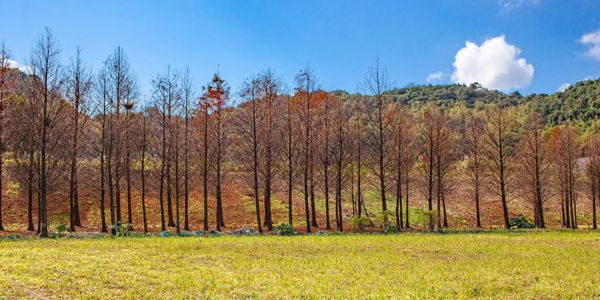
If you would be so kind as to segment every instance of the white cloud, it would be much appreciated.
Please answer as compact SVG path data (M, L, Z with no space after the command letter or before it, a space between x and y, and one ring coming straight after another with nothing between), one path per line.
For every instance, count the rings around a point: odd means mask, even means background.
M507 12L512 10L521 8L525 5L535 5L539 4L540 0L498 0L498 4L503 12Z
M572 85L571 84L567 82L564 83L563 83L558 87L557 91L559 92L563 92L568 88Z
M28 73L29 73L29 68L27 65L23 65L14 60L10 60L10 58L8 61L9 67L14 68L18 68L21 72Z
M589 47L586 52L585 55L591 58L600 61L600 28L599 30L585 34L580 38L579 42Z
M13 60L10 60L9 58L8 62L8 66L11 68L17 68L21 65L19 63Z
M472 42L467 41L464 48L460 49L457 53L453 65L455 69L451 77L454 83L470 84L476 82L487 88L505 91L513 90L527 85L531 82L534 72L534 67L523 58L519 57L521 50L515 46L507 43L504 35L485 40L480 46Z
M439 71L435 72L428 75L426 81L429 83L437 83L441 82L445 75L443 72Z

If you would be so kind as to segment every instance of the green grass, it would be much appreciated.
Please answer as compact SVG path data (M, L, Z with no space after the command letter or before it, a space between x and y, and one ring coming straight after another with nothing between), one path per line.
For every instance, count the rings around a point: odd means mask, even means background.
M406 233L390 235L345 235L280 237L270 236L235 237L143 238L29 239L0 241L0 298L199 298L437 298L584 298L600 298L600 233L590 232L550 231L500 232L435 234Z

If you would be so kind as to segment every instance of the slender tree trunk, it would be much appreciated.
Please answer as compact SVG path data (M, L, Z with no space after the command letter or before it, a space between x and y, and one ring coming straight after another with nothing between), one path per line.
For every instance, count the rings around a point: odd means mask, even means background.
M110 215L111 227L111 231L114 235L115 232L113 232L112 225L116 224L116 216L114 196L113 174L112 171L112 152L111 150L112 146L108 148L107 165L108 188L109 196L109 205Z
M445 195L444 184L442 180L441 193L441 198L443 214L443 226L444 228L448 228L447 212L446 207Z
M4 155L3 150L0 150L0 231L4 230L2 218L2 210L4 186L3 182L4 170ZM0 148L4 148L4 145L0 143ZM4 124L0 125L0 126L4 126L2 125Z
M79 145L78 141L79 137L79 118L80 102L79 95L75 95L74 113L73 120L73 137L72 152L71 163L70 186L70 228L73 233L75 230L75 226L81 226L80 218L79 214L78 193L78 150ZM79 90L79 87L75 88Z
M543 206L541 177L540 158L539 139L539 135L537 131L534 134L534 162L535 168L534 172L535 186L535 197L534 199L535 203L535 207L536 223L535 225L539 228L544 228L545 226L544 218L543 213Z
M41 235L42 221L41 214L42 216L42 211L41 192L41 186L38 182L37 193L37 199L38 217L38 221L37 234ZM41 169L38 168L38 178L41 178ZM41 161L41 159L38 154L38 165Z
M404 228L408 229L410 228L409 215L410 217L409 204L409 171L410 173L408 166L406 168L406 172L404 177L405 181L405 224Z
M596 173L592 171L590 175L591 192L592 204L592 227L593 229L597 229L597 222L596 203L596 192L597 188L596 183L597 185L597 179L595 174Z
M258 154L258 142L257 125L256 118L257 120L256 107L256 101L253 97L252 102L252 117L253 151L253 194L255 202L255 206L257 222L257 226L259 233L262 233L262 228L260 208L258 174L259 169Z
M41 174L40 178L41 202L41 212L40 216L41 220L41 226L40 237L48 237L48 218L47 195L47 174L48 176L47 167L47 133L49 124L48 111L48 98L47 89L44 92L44 98L42 127L41 148L40 154L41 160ZM46 78L43 82L47 82Z
M433 212L433 170L434 167L433 158L434 151L433 146L433 136L430 136L428 141L429 145L429 150L428 148L429 156L427 157L428 173L427 175L428 179L428 190L427 197L429 216L429 229L432 230L434 229Z
M306 112L307 110L306 123L305 141L305 145L304 178L304 191L305 209L306 225L306 229L307 233L311 233L311 226L309 200L310 195L309 188L309 170L312 163L310 147L310 91L311 90L307 89Z
M318 227L318 224L316 218L316 213L315 192L314 171L314 163L311 163L310 168L310 174L309 172L310 180L309 179L310 187L310 193L311 213L311 225L314 227Z
M130 153L128 149L128 153L126 155L126 193L128 208L127 212L127 216L128 224L133 224L132 213L132 208L131 181L131 174L130 157Z
M126 146L125 144L126 150L125 158L126 170L126 199L128 207L127 210L127 223L133 226L132 211L132 206L131 183L131 156L130 141L129 141L131 137L129 133L131 124L130 119L130 111L131 110L127 109L126 114Z
M403 225L402 210L402 183L403 185L402 176L403 169L402 160L403 160L402 153L401 145L399 144L398 147L397 167L396 190L396 223L397 229L402 229ZM399 142L400 144L400 139L399 137Z
M480 182L479 173L480 172L476 171L477 172L475 176L475 199L476 219L476 227L478 228L482 228L481 224L480 203ZM479 166L475 167L478 168L478 167Z
M171 163L172 151L171 146L172 140L171 142L169 138L168 152L167 157L166 172L165 177L166 175L166 186L167 218L168 222L167 227L175 227L175 224L173 216L172 199L172 180L171 171L172 173L171 167Z
M329 197L329 170L328 161L326 157L324 164L324 194L325 198L326 218L326 228L327 230L331 230L330 220ZM328 147L326 145L326 151L328 151ZM337 204L336 203L336 208L337 208Z
M499 150L500 162L500 189L502 206L504 223L506 229L510 229L509 212L508 214L507 199L506 187L505 176L505 165L503 143L502 139L500 139L500 146Z
M100 208L101 228L101 232L107 232L106 218L105 213L105 197L106 192L105 187L105 160L104 156L105 152L104 137L104 130L103 128L102 137L102 142L100 156ZM103 125L104 128L104 122Z
M142 130L143 130L142 134L141 161L140 160L141 166L141 202L142 206L143 226L144 233L148 232L147 218L146 207L146 187L145 166L147 141L146 118L147 118L144 111L142 118L143 118Z
M177 133L176 137L175 146L175 208L176 214L175 212L176 221L175 219L176 225L176 231L179 235L181 231L180 220L180 189L179 154L179 138Z
M160 211L161 227L161 231L166 231L165 214L164 208L165 180L165 176L167 155L166 151L167 143L166 139L167 131L167 120L166 115L164 112L165 105L163 103L163 107L161 135L162 140L161 143L161 165L159 183L159 199Z
M363 207L362 186L362 147L361 142L362 142L360 137L361 131L360 125L357 126L357 133L358 137L357 146L357 201L358 217L361 218L362 216ZM360 124L360 120L357 122Z
M598 196L600 196L600 170L596 171L595 172L594 179L593 179L595 183L594 185L593 198L593 229L597 229L597 204Z
M29 155L28 178L28 231L35 231L33 220L33 204L34 182L34 149L32 145L29 150Z
M189 122L188 109L186 105L185 112L185 117L184 140L184 230L188 231L190 230L189 221L189 140Z
M264 142L265 142L265 168L264 189L265 211L265 223L269 231L272 231L273 227L272 221L271 202L272 168L272 123L272 102L271 95L268 95L265 99L266 110L265 114L266 120L266 134Z
M222 202L222 177L222 145L223 139L221 129L221 113L220 108L217 112L217 134L216 165L216 179L215 183L216 187L216 213L217 231L220 231L222 226L224 226Z
M437 216L436 221L438 230L441 230L442 226L441 221L442 221L441 214L442 210L441 206L442 190L442 185L441 166L441 162L439 153L436 153L436 182L437 180L436 189L436 194L437 210L436 212ZM439 144L435 147L437 148L436 152L439 151ZM438 137L438 144L439 142L439 135Z
M337 158L341 161L338 161L337 167L336 182L336 194L335 196L336 212L337 230L341 232L343 231L343 222L342 203L341 205L342 199L342 169L341 158Z
M292 142L293 144L292 137L293 139L292 124L291 107L290 103L291 101L288 97L287 102L287 146L288 180L288 185L287 189L288 195L288 223L293 226L293 173L293 167L294 169L293 161Z
M379 177L380 191L381 193L382 209L385 213L387 210L386 196L385 175L384 152L384 139L383 116L383 100L381 95L378 95L378 134L379 142L378 149ZM384 222L387 222L387 215L384 215Z
M204 109L203 115L204 113L204 130L203 135L204 139L203 144L203 227L204 231L209 231L208 214L208 116L209 118L208 110L208 106L206 103Z

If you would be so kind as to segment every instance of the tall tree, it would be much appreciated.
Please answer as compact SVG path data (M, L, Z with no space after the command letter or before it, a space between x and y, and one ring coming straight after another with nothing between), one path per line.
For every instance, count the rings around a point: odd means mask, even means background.
M448 227L446 204L446 194L449 188L449 175L453 165L455 152L453 145L455 145L455 137L451 127L450 126L448 116L444 113L442 113L436 125L436 137L437 137L435 145L436 188L437 212L437 222L438 228L444 227Z
M258 100L258 83L256 78L243 83L240 96L247 101L239 107L240 113L238 120L239 124L238 129L237 157L245 172L251 174L251 183L256 213L257 227L259 232L262 233L262 227L260 207L259 170L260 172L259 155L260 131L259 127L261 123L259 119L260 115Z
M208 133L209 127L209 113L212 108L212 103L205 86L204 89L204 94L200 97L199 106L200 114L198 114L199 120L201 124L201 128L202 162L203 202L203 227L204 231L208 231L209 227L208 215L208 188L209 166L209 159L208 155L210 142Z
M575 229L578 227L577 218L577 186L579 174L579 169L577 161L581 154L581 147L579 141L579 133L577 129L570 125L560 127L556 127L552 130L550 138L550 149L552 153L554 168L558 182L559 189L558 190L561 196L561 205L563 217L563 226Z
M495 187L501 200L503 221L505 228L510 229L509 212L507 203L512 181L514 166L512 162L516 136L514 131L515 127L514 121L508 109L497 106L492 106L486 111L485 118L485 124L483 132L484 144L485 142L484 151L487 165L489 169L490 181Z
M395 175L395 182L396 188L395 192L396 202L396 207L395 211L397 228L400 229L406 226L408 220L403 219L403 200L408 201L408 176L413 166L411 151L413 135L412 129L413 121L410 117L409 113L400 105L396 105L391 112L393 115L393 128L394 134L393 139L394 163L392 164L393 172ZM406 202L406 217L408 219L408 202Z
M312 112L314 104L312 102L313 95L315 88L316 82L311 70L308 66L296 75L296 94L303 99L303 103L301 112L302 126L304 138L302 151L304 158L302 167L303 171L303 190L305 206L306 232L311 233L311 225L315 225L316 221L314 220L316 213L313 213L311 223L311 211L309 205L309 197L313 194L310 188L313 184L312 182L313 156L312 134L313 132L312 125ZM311 203L314 212L314 197Z
M6 113L7 109L7 100L9 93L11 93L15 85L15 81L9 74L11 66L10 63L10 54L4 41L0 41L0 46L0 230L4 230L2 219L2 210L4 190L4 158L7 147L5 139L7 121L7 117ZM32 226L31 218L29 224Z
M59 144L61 137L61 133L57 131L63 129L57 123L61 120L64 106L62 100L63 72L60 60L60 52L55 39L51 31L47 28L32 50L29 64L31 71L28 90L30 106L36 113L36 120L31 120L35 123L39 137L36 147L39 152L39 201L40 237L48 237L48 196L50 181L58 168L57 163L59 159L55 150Z
M517 149L519 154L517 160L520 177L522 184L519 185L524 193L523 197L531 202L533 207L534 225L539 228L545 228L544 213L544 204L546 197L545 183L547 182L550 165L549 155L547 150L547 139L543 132L544 126L543 121L538 113L532 112L524 124L525 133L521 136Z
M590 186L590 197L592 201L592 228L597 230L597 202L600 197L600 136L599 138L596 132L588 141L586 147L586 153L590 160L587 167L588 178Z
M164 74L158 76L153 82L153 94L156 108L159 113L160 121L160 151L159 158L160 162L159 179L159 199L161 222L161 231L166 230L166 225L171 227L175 225L172 214L171 193L172 184L171 179L172 156L173 128L172 115L177 100L179 96L178 75L169 66ZM165 213L164 209L165 199L166 194L168 224L165 224Z
M354 136L353 147L354 159L356 166L356 198L357 214L358 218L362 218L363 209L365 206L364 204L362 179L363 177L363 144L365 140L364 126L365 120L364 114L366 98L359 96L355 101L353 109L356 112L352 120L353 126L353 138ZM365 214L367 213L365 209ZM361 222L360 226L362 226Z
M323 189L325 204L326 226L326 230L331 230L330 219L330 174L332 150L331 147L331 116L332 112L331 103L333 99L332 95L323 91L319 91L315 93L314 98L317 108L318 115L316 125L317 130L316 138L320 146L317 150L321 162ZM337 201L336 204L336 220L338 219L337 210Z
M384 223L387 223L387 200L386 191L388 175L387 173L390 153L390 130L391 124L390 119L385 116L389 101L388 97L384 94L390 87L387 77L387 72L380 67L378 58L376 65L369 70L366 79L366 86L373 99L374 103L373 112L368 116L369 132L369 143L373 156L376 161L373 169L378 181L378 187L381 197L382 210L384 214Z
M469 180L469 187L472 193L475 207L476 227L481 228L481 214L480 210L481 194L481 185L483 174L483 141L482 139L484 122L479 116L474 115L465 128L463 150L464 148L464 156L467 163L466 174Z
M122 222L121 197L121 183L125 158L124 148L126 136L125 132L126 126L122 116L122 109L127 102L137 97L137 86L135 77L131 69L127 56L121 47L117 47L104 63L104 71L107 77L107 94L109 102L109 114L107 120L107 172L111 209L111 214L115 214L114 218L111 216L114 225Z
M98 104L100 128L99 149L98 153L100 161L100 178L99 182L100 198L101 232L107 232L106 218L105 214L106 188L107 158L106 160L107 148L107 116L109 112L108 85L108 77L105 69L98 74L97 83ZM115 223L112 201L110 203L110 218L111 224Z
M277 123L277 115L275 109L276 102L280 92L281 84L270 70L258 75L259 90L258 90L262 105L263 116L262 120L264 124L262 126L263 135L264 177L263 185L265 212L265 224L270 232L273 228L271 202L272 194L274 154L278 144L274 143L274 133Z
M293 193L296 182L296 169L301 158L300 151L299 151L301 140L299 136L298 115L300 110L301 104L297 97L283 96L281 98L283 109L285 112L285 116L282 121L283 124L280 127L281 140L285 141L285 146L283 147L284 157L283 167L286 174L284 178L287 188L288 222L291 226L293 223Z
M343 199L342 194L348 178L348 168L351 162L352 155L348 133L350 130L350 116L348 110L345 106L343 100L330 95L328 101L331 106L332 122L332 130L333 128L331 153L333 165L335 182L334 188L335 196L336 227L338 231L343 231L343 207L342 203Z
M140 158L141 174L141 201L142 209L143 227L144 233L148 233L148 227L146 207L146 158L147 148L149 144L148 137L148 126L147 128L148 116L147 109L142 111L142 118L141 135L142 133L141 142L141 154Z
M215 150L214 154L215 168L215 189L216 211L216 227L218 231L225 225L223 215L223 203L222 199L223 195L224 166L223 164L227 148L228 130L226 122L227 112L225 111L228 107L229 95L229 87L219 74L215 74L207 89L209 98L214 105L214 111L213 115L214 121L214 127L213 138Z
M190 174L190 119L192 112L192 102L195 95L195 91L192 83L193 81L188 68L184 74L182 80L182 104L184 123L183 145L184 183L184 230L190 231L189 218L189 202L190 190L189 186Z
M89 102L89 98L92 88L92 74L82 62L79 48L77 48L76 57L72 62L67 77L67 98L71 105L71 124L70 129L72 143L71 146L70 157L71 163L70 167L69 188L70 228L71 232L75 232L75 226L81 226L79 207L79 198L78 177L80 145L80 137L82 129L85 125Z
M132 147L136 145L130 141L134 139L134 134L136 134L136 130L134 128L135 124L132 119L132 113L135 107L135 101L132 99L128 99L124 102L123 106L125 110L125 117L124 122L125 126L124 131L124 159L125 169L126 191L127 213L127 223L131 225L130 229L133 229L132 204L132 194L131 171L131 161Z
M429 106L422 114L418 129L420 142L422 146L420 153L420 158L423 177L424 178L425 194L427 200L428 210L428 224L429 230L434 230L434 219L433 202L435 187L435 166L436 162L435 155L437 142L438 138L436 130L438 124L441 118L441 113L437 107Z

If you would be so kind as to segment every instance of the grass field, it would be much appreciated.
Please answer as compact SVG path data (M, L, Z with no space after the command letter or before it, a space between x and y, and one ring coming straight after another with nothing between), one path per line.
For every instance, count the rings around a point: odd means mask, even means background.
M341 235L278 237L254 236L143 238L29 239L0 241L0 298L206 298L448 298L600 298L600 232L529 231L525 232L498 232L435 234L409 233L390 235Z

